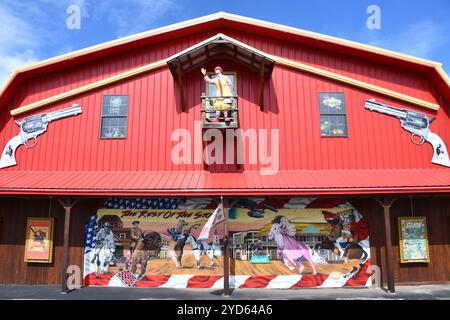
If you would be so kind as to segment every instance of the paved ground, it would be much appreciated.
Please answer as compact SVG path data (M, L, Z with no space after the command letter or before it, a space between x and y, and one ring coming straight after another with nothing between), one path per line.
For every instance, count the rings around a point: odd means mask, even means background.
M309 289L287 290L249 289L235 289L230 297L224 297L221 290L199 289L136 288L129 289L125 288L112 288L88 287L73 291L66 294L60 294L60 286L38 286L9 285L0 287L0 299L49 299L82 300L102 299L107 300L128 299L139 300L169 300L178 299L201 300L214 300L218 299L231 300L243 300L280 299L284 300L293 299L315 300L320 299L345 300L379 300L383 299L394 300L450 300L450 285L401 286L396 286L396 294L389 294L379 288L371 289Z

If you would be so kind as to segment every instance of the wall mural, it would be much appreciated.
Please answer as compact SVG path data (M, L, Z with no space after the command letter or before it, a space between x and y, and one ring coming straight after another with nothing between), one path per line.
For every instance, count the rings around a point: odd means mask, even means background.
M368 269L370 262L370 251L367 219L349 204L339 199L295 198L244 198L239 200L230 208L229 219L230 245L230 286L244 288L286 288L321 287L367 286L371 284ZM223 223L218 223L218 204L211 198L174 198L112 198L94 214L86 225L86 238L84 265L84 285L134 287L223 288Z

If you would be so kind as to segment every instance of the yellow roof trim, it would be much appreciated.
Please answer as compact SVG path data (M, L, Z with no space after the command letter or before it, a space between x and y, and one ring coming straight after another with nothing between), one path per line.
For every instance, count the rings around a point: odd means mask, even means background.
M227 40L271 59L277 64L286 67L316 75L325 78L380 94L403 101L425 108L435 111L439 109L439 105L403 94L381 87L363 82L352 78L347 77L315 67L311 66L288 59L268 54L241 42L223 34L220 33L193 46L162 60L133 69L89 84L27 105L15 109L11 111L11 115L17 116L75 96L90 91L115 83L167 66L167 62L182 54L209 42L219 36Z

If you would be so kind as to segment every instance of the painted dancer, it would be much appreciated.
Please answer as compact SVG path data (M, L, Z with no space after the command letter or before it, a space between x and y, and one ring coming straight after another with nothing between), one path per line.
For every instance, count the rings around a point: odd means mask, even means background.
M214 122L219 122L219 117L222 110L224 114L225 121L229 121L228 114L228 110L231 109L232 101L231 97L233 91L232 84L228 77L224 75L221 67L219 65L213 69L216 75L213 79L209 77L205 68L201 68L201 71L204 76L205 83L214 84L216 87L216 92L217 98L214 98L213 103L213 107L216 112Z

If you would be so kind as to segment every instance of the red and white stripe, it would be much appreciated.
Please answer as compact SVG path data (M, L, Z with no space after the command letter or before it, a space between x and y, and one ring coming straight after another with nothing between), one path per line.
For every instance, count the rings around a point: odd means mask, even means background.
M313 275L309 274L303 275L242 275L230 276L230 288L256 288L279 289L308 288L327 288L350 287L370 287L372 283L370 275L366 272L370 264L370 260L366 260L363 269L358 277L344 278L344 274L334 279L331 275L325 274L321 274ZM223 289L223 276L174 275L147 275L141 280L135 283L134 287L150 287L173 288L202 288ZM127 287L115 274L107 274L96 276L94 272L84 278L84 285L97 286L122 287Z

